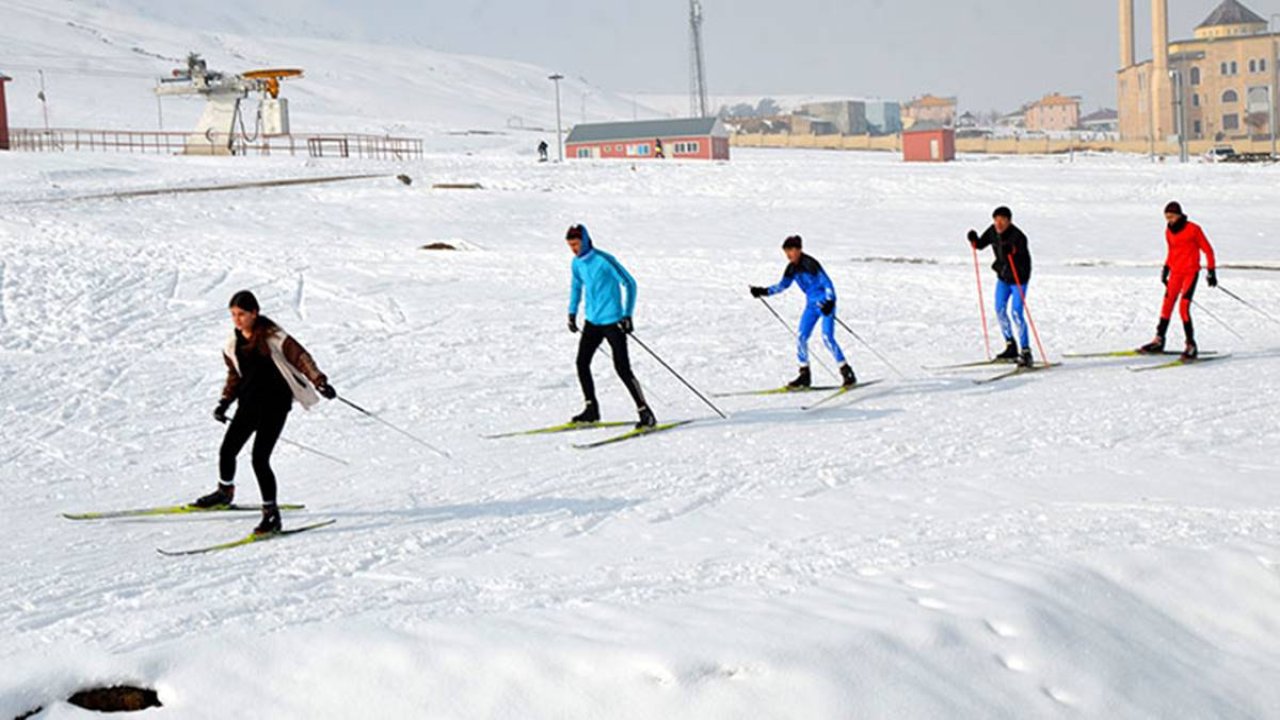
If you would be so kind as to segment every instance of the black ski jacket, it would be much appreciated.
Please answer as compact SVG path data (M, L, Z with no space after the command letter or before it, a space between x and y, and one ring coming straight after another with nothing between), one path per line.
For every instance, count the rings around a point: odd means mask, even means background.
M994 225L989 226L979 239L976 245L977 249L993 248L995 260L991 267L995 270L1000 280L1010 284L1028 284L1032 273L1032 259L1029 251L1027 236L1015 225L1011 224L1003 235L997 232ZM1009 264L1010 255L1014 261L1013 269ZM1014 272L1016 268L1016 279Z

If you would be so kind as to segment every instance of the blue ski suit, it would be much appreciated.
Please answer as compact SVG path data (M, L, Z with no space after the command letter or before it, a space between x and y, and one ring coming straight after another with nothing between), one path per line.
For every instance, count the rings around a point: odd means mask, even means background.
M572 263L572 278L568 313L576 317L584 292L586 297L585 320L594 325L614 325L624 318L633 316L637 297L637 285L635 280L615 257L594 248L586 227L582 225L582 239L581 250ZM624 306L621 289L626 288L626 301Z
M797 359L801 366L809 366L808 342L818 321L822 320L823 342L840 365L846 364L845 355L835 339L835 309L828 315L822 314L822 305L828 301L836 302L834 285L818 261L806 254L802 254L798 263L789 263L780 282L766 289L770 296L783 292L795 282L806 294L806 305L800 321L797 351Z

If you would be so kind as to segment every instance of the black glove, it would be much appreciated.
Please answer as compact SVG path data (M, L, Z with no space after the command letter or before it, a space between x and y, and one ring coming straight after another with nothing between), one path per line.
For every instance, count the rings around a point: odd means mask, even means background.
M821 311L824 316L830 316L834 312L836 303L835 299L828 299L823 302L820 307Z
M753 298L758 298L765 297L769 295L768 288L764 287L756 286L750 286L750 292Z
M316 385L317 392L326 399L331 400L335 399L337 396L336 390L327 381L323 381Z
M1216 269L1209 269L1207 276L1208 284L1211 288L1215 288L1218 286L1218 282L1216 274Z
M976 231L972 229L968 231L967 238L970 243L975 246L980 241L980 237Z
M632 334L634 327L633 322L631 317L625 317L617 324L624 334Z
M1162 274L1161 276L1162 284L1167 285L1170 273L1170 267L1166 265L1162 269Z
M568 316L568 320L567 324L568 330L572 333L579 333L579 328L576 319L576 315L570 314Z
M213 414L214 418L219 422L224 424L229 421L226 413L232 403L232 400L223 398L218 404Z

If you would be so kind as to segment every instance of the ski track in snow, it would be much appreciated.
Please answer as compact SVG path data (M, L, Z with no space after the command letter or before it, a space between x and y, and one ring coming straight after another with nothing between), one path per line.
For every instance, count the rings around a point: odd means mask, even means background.
M1236 351L1231 362L1134 375L1123 369L1135 359L1068 361L1062 368L977 388L972 374L913 370L982 354L965 233L1005 202L1030 236L1037 263L1030 300L1049 354L1130 346L1148 338L1158 305L1162 202L1176 196L1202 221L1224 260L1274 260L1274 243L1241 238L1275 231L1233 193L1267 169L1152 166L1131 158L1013 159L923 169L861 154L739 152L731 165L586 163L536 167L500 154L440 154L404 169L420 181L408 189L390 179L349 186L0 207L6 240L0 271L0 372L7 549L0 553L0 664L82 645L120 657L163 658L176 640L195 644L244 632L284 638L368 625L482 644L505 630L533 646L622 648L652 636L655 664L640 663L644 687L771 686L799 666L817 684L810 717L865 700L868 715L1137 716L1182 706L1193 716L1243 717L1280 712L1280 696L1261 679L1280 667L1275 609L1280 509L1274 450L1280 443L1280 335L1262 319L1205 290L1198 298L1250 338L1240 343L1201 317L1201 347ZM572 365L576 339L564 329L569 260L562 231L579 220L639 278L637 334L705 392L773 387L794 373L794 342L744 288L776 280L783 268L779 239L797 231L835 279L845 320L912 377L904 382L842 333L859 377L887 382L818 412L800 413L803 398L720 398L731 419L718 420L637 346L631 357L661 420L703 419L687 428L594 451L569 446L609 431L486 441L481 435L561 422L581 405ZM222 429L210 416L222 383L227 298L245 287L307 347L343 395L453 453L446 461L337 403L293 413L284 436L351 461L346 468L283 444L274 458L283 501L308 504L285 523L335 517L333 528L212 556L172 559L154 553L233 538L253 525L245 516L70 523L59 512L157 505L196 497L213 484ZM135 183L252 179L327 171L294 159L201 160L70 156L14 156L0 189L21 188L33 174L61 172L61 192L89 193L117 184L105 170L118 167ZM1263 273L1223 273L1223 283L1275 312L1275 280ZM605 356L594 365L607 420L633 414ZM423 190L434 177L477 179L485 192ZM869 700L879 671L914 700ZM938 265L866 264L855 259L877 254L935 259ZM241 457L240 498L257 500L247 454ZM418 250L436 237L465 241L457 253ZM774 303L789 323L799 314L794 290ZM1084 256L1133 266L1072 268ZM1201 676L1199 665L1225 655L1222 667ZM604 666L634 667L610 654Z

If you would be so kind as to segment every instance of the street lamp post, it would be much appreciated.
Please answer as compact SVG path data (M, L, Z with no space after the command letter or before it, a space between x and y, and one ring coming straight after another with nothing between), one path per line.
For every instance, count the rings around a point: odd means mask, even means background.
M555 86L556 108L557 151L559 163L564 161L561 113L560 82L565 76L557 73L552 75L547 78L554 82Z

